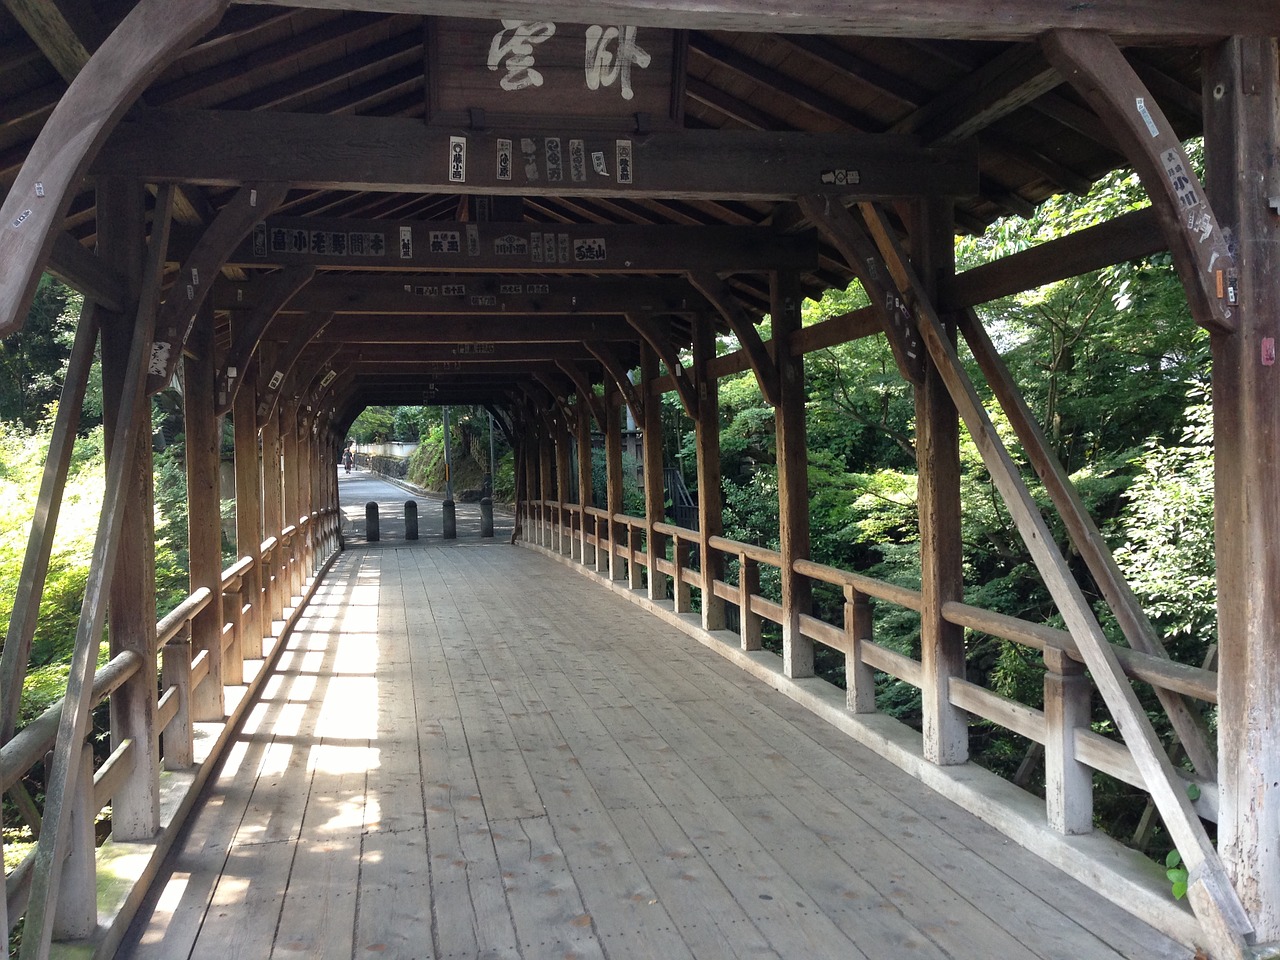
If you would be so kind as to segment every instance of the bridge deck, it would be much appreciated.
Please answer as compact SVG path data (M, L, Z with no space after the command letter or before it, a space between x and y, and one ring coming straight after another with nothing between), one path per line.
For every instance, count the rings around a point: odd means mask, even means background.
M1188 958L1190 953L1101 899L693 641L551 560L504 542L350 544L320 588L119 955L170 960L177 957L616 958L744 957L989 959Z

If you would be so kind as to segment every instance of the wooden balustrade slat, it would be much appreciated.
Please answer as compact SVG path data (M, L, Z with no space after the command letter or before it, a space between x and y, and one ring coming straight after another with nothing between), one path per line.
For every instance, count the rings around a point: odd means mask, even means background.
M99 810L109 804L114 793L128 778L132 771L135 742L131 737L122 742L108 757L99 768L94 777L94 806Z
M741 594L737 586L721 580L715 580L713 583L713 590L716 596L729 602L739 603Z
M808 637L842 653L849 653L851 649L850 639L842 627L836 627L810 615L803 614L799 617L802 634Z
M974 715L996 723L1035 742L1043 744L1047 736L1045 716L1043 712L993 692L979 685L958 677L951 677L949 683L949 699L952 704Z
M781 604L753 595L751 599L751 610L756 614L776 624L781 625L785 614Z
M158 701L157 712L157 729L162 735L178 713L180 694L178 686L174 685L166 688Z
M871 641L863 641L860 645L863 662L876 669L886 673L913 686L919 687L923 681L923 671L919 662Z

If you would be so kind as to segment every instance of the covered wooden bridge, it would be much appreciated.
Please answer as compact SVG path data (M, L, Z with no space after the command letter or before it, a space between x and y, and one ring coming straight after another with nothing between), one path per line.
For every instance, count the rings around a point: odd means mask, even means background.
M327 950L316 931L353 917L341 955L857 956L1274 956L1280 943L1280 514L1277 370L1277 0L941 0L579 4L517 0L320 0L294 5L203 0L2 0L0 26L0 336L19 330L43 269L86 294L20 588L0 659L0 787L22 798L19 780L52 750L36 852L7 876L7 924L22 922L21 956L264 954ZM1220 655L1217 671L1171 661L971 308L998 297L1165 249L1213 346ZM805 355L870 335L885 337L915 394L922 582L909 590L812 562L809 546ZM486 404L518 453L520 547L343 546L337 455L350 424L368 404ZM107 490L65 700L15 735L17 709L73 441L95 352L100 355L108 432ZM963 603L958 437L970 432L1068 629L1017 621ZM778 549L722 537L717 380L748 370L777 415ZM959 275L952 240L1124 165L1140 172L1151 207ZM177 381L183 393L190 512L191 598L156 623L148 397ZM1162 869L1093 831L1092 770L1146 789L1187 866L1189 908L1171 901ZM961 336L1123 632L1125 646L1109 643L956 353ZM1000 636L1044 652L1044 710L1009 701L964 679L965 630ZM673 392L697 428L698 529L664 522L659 397ZM977 716L1044 744L1047 796L1043 802L968 763L968 725ZM225 416L234 423L237 564L221 569L218 442ZM644 431L645 516L622 513L622 408ZM905 606L920 616L919 661L876 645L870 604ZM877 671L920 687L922 734L876 713ZM872 305L805 328L800 301L857 278ZM1173 765L1131 686L1154 686L1189 762ZM304 786L265 792L263 772L304 745L317 753ZM246 844L289 850L288 892L253 900L280 864L227 856ZM554 609L607 611L598 627L556 625L533 576L571 594ZM109 700L113 753L99 765L86 743L92 710ZM844 655L847 692L812 677L817 644ZM588 447L604 435L608 501L592 503ZM814 583L844 590L842 622L814 617ZM224 855L216 877L186 864L203 837ZM1089 729L1091 697L1104 700L1124 742ZM1203 133L1208 172L1201 182L1181 142ZM909 816L865 820L892 788ZM112 838L95 850L93 820L110 805ZM781 626L781 656L761 650L762 623ZM987 909L956 893L969 881L990 885ZM760 596L764 569L778 571L780 600ZM492 584L492 607L464 590L469 579ZM252 762L249 798L228 778ZM577 825L554 819L582 797ZM840 910L859 896L880 909Z

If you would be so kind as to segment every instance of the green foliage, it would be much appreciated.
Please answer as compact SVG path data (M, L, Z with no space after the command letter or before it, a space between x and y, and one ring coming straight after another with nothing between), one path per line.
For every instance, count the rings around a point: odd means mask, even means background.
M47 407L58 399L83 297L46 273L38 284L32 305L22 329L0 341L0 419L19 422L29 429L37 427Z
M1185 897L1188 889L1189 873L1183 864L1181 855L1178 850L1172 849L1165 858L1166 876L1171 884L1171 892L1175 899L1181 899Z

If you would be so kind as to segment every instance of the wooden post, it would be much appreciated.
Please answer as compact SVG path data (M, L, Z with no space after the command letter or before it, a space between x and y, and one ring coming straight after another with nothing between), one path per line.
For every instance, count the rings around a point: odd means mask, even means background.
M569 425L563 414L557 419L558 427L555 440L557 508L557 529L555 546L559 553L566 556L572 555L572 521L568 517L567 505L570 501L569 495L572 475L571 454L572 437Z
M264 541L275 538L276 548L271 551L269 559L264 559L263 573L264 607L262 624L264 637L275 633L274 622L281 614L287 602L278 562L280 555L280 538L283 527L282 476L280 454L280 430L278 417L274 415L266 418L261 431L262 454L261 458ZM250 384L244 383L241 388L241 393L247 392ZM270 364L259 364L259 372Z
M237 551L240 557L252 557L255 563L243 576L243 596L246 607L241 625L243 641L243 658L258 659L262 657L262 640L271 623L264 609L263 596L267 573L259 560L263 535L262 504L262 480L255 403L256 386L254 369L252 365L240 373L246 382L236 396L233 409L235 466Z
M611 386L606 393L606 408L608 413L605 436L606 452L606 482L608 518L606 524L609 542L608 567L610 579L617 581L625 578L625 562L619 551L619 526L613 519L615 515L622 512L623 498L623 488L620 401L621 395L617 388Z
M694 320L693 341L695 383L697 394L696 439L699 515L699 551L700 557L702 626L706 631L725 629L725 602L715 593L714 582L724 578L724 561L721 552L711 549L710 538L724 535L722 498L718 379L710 368L710 362L715 359L715 332L709 316L700 315Z
M162 648L162 689L174 688L177 699L177 710L162 734L165 770L177 770L189 768L194 762L192 717L190 706L192 652L189 626Z
M739 598L740 644L742 650L747 651L761 650L762 646L762 631L763 619L752 610L752 598L760 592L760 572L758 562L744 553L739 553Z
M868 597L851 586L844 586L845 601L844 610L846 636L850 646L845 658L846 698L847 707L854 713L876 713L875 682L874 671L863 659L860 647L863 642L871 641L873 630L872 611Z
M544 420L540 431L538 444L540 479L539 511L541 544L548 549L554 549L554 519L551 505L555 497L554 439L549 426Z
M230 631L229 641L225 634L219 639L224 640L223 653L223 684L236 686L244 683L244 666L245 624L251 614L245 610L243 598L245 596L243 583L234 583L222 590L222 607L224 614L223 631Z
M74 783L75 791L72 805L67 859L62 863L61 893L56 906L53 927L53 938L60 940L82 940L92 936L97 926L97 895L95 822L98 811L94 803L94 764L92 747L85 743L80 750Z
M646 529L645 535L648 575L647 595L650 600L666 600L669 579L657 569L658 560L665 559L667 538L653 529L656 523L665 522L665 496L661 397L649 392L649 387L658 377L658 356L647 342L641 344L641 389L646 397L642 430L645 508Z
M596 548L588 540L595 527L594 518L588 515L588 509L594 505L592 459L591 422L590 403L580 394L576 437L580 517L580 552L579 559L584 566L594 566L596 562Z
M941 607L948 601L963 599L963 549L961 526L959 415L935 363L926 357L922 384L916 391L916 444L921 564L921 657L924 681L922 689L924 756L936 764L947 765L966 762L969 755L966 713L950 703L950 677L964 676L965 660L963 629L944 620ZM915 206L916 217L912 227L913 257L927 294L935 299L939 278L953 274L951 204L944 202ZM955 342L955 326L948 324L946 334Z
M103 322L101 340L104 409L115 412L127 403L138 403L136 417L143 428L130 448L120 449L115 441L114 417L107 417L107 457L120 456L125 464L124 515L108 600L108 618L111 653L135 650L151 668L140 670L110 698L112 748L118 748L125 740L134 739L133 772L113 798L112 833L118 839L138 840L152 837L159 826L159 760L156 730L155 630L153 468L150 434L150 401L144 396L134 398L125 394L131 352L141 348L150 353L150 345L135 343L129 323ZM143 257L143 186L138 182L113 181L99 186L100 243L127 276L140 277ZM149 293L139 290L139 298Z
M1083 834L1092 831L1093 810L1092 793L1092 771L1075 757L1075 733L1077 729L1088 728L1091 718L1092 683L1085 675L1084 666L1071 658L1058 648L1046 647L1043 653L1046 670L1044 681L1046 800L1048 822L1052 828L1063 834Z
M803 354L792 355L791 342L801 329L800 307L802 296L797 275L776 273L770 275L771 310L779 383L780 403L776 413L777 463L779 494L779 529L783 618L783 671L788 678L812 677L814 670L813 640L801 635L800 616L811 612L812 588L808 580L794 571L794 560L810 558L809 492L807 466L806 396Z
M283 398L277 406L279 414L282 473L282 497L284 526L299 526L302 514L300 454L298 439L298 411L296 401ZM293 537L284 554L285 576L285 598L287 606L292 606L293 597L301 595L303 578L302 573L304 549L303 544L303 534L300 529Z
M195 356L184 356L184 416L188 510L189 560L189 583L191 592L203 587L211 591L211 603L192 620L192 644L196 651L208 651L209 673L193 695L192 716L199 721L221 721L225 714L222 644L221 529L219 476L220 460L220 423L214 412L215 365L212 309L202 308L191 335Z
M1219 655L1219 850L1261 943L1280 939L1280 846L1275 839L1275 824L1280 818L1280 654L1280 472L1276 468L1276 452L1280 444L1280 366L1275 365L1275 344L1280 341L1280 302L1275 279L1280 272L1280 230L1272 204L1277 188L1270 159L1280 153L1280 133L1277 129L1277 41L1235 38L1208 52L1203 69L1208 189L1216 211L1237 247L1238 301L1234 306L1237 333L1212 335L1215 463L1215 506Z

